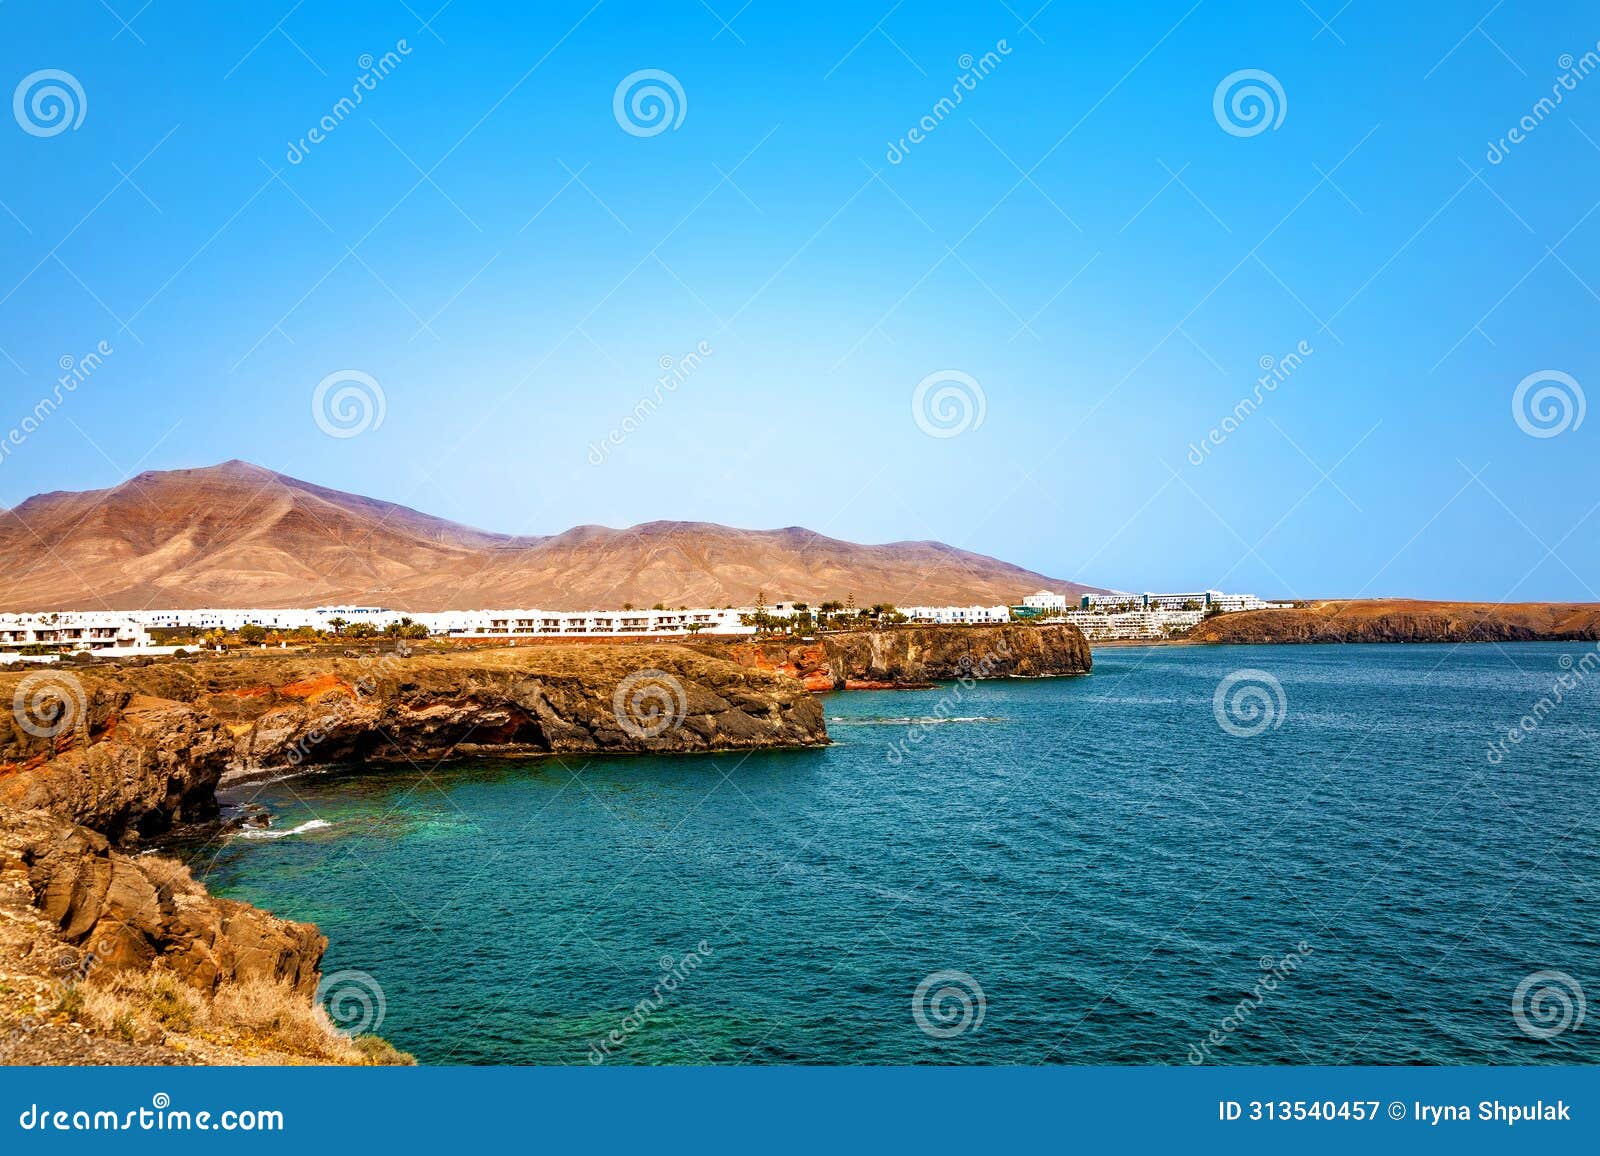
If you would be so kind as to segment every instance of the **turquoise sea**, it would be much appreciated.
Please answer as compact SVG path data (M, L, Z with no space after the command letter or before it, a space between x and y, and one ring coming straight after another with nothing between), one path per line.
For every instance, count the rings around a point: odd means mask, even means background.
M495 761L325 771L231 788L224 801L265 804L275 837L232 837L188 852L196 873L217 891L320 926L330 940L324 971L359 994L342 1011L428 1063L1411 1064L1600 1063L1600 908L1599 673L1592 643L1447 646L1139 648L1097 650L1089 678L948 684L926 691L848 693L824 698L835 746L818 751L701 757ZM1534 725L1493 761L1488 750L1527 714Z

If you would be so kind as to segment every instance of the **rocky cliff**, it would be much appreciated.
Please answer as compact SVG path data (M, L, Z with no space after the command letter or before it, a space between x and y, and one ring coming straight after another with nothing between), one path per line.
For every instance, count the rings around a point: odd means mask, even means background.
M1228 613L1204 620L1185 635L1188 641L1216 643L1378 643L1558 641L1600 639L1600 608L1592 605L1536 603L1506 604L1374 600L1321 601L1302 608Z
M239 1015L255 1015L265 1023L249 1048L276 1061L358 1062L383 1052L357 1049L333 1034L311 1005L325 940L315 928L209 895L176 861L124 851L171 827L215 814L215 788L223 775L348 760L417 762L467 754L677 752L826 744L821 704L787 677L676 646L530 647L497 651L419 654L390 651L355 657L259 656L130 667L0 673L0 700L14 706L0 721L0 990L0 1060L21 1055L23 1062L174 1062L160 1045L176 1022L209 1024L209 1035L184 1056L239 1062ZM120 1035L83 1031L82 989L91 990Z
M1008 625L955 627L906 625L871 631L825 634L810 642L775 640L707 644L708 652L725 654L745 666L791 675L813 691L907 687L960 678L1043 677L1087 674L1093 665L1087 642L1076 626L1060 624L1044 626Z

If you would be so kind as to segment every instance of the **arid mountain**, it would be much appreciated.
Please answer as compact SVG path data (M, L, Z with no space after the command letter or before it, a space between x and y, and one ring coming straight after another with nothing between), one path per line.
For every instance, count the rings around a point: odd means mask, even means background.
M749 605L762 590L769 602L854 597L859 604L1008 604L1041 587L1064 592L1090 589L936 542L906 542L869 546L828 538L799 527L757 532L698 522L651 522L623 530L584 525L550 537L515 537L476 530L406 508L321 487L235 460L210 468L145 473L109 490L37 494L0 516L0 610L270 607L355 603L419 611L497 607L584 609L655 605Z

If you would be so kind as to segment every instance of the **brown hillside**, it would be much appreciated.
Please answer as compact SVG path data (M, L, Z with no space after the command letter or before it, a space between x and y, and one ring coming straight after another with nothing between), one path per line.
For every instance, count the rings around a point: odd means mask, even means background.
M0 514L0 611L372 604L419 611L480 607L601 608L623 605L744 605L764 591L768 601L841 599L850 592L860 604L1008 604L1041 587L1073 593L1091 589L932 541L860 546L795 527L757 532L701 522L651 522L623 530L584 525L550 537L516 537L476 530L399 506L314 485L236 460L209 468L145 473L109 490L39 494Z

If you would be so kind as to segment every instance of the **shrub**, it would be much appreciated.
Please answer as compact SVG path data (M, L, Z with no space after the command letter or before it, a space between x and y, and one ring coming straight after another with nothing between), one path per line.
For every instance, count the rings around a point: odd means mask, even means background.
M322 1008L287 985L261 980L227 983L210 999L159 965L147 971L96 969L82 982L61 985L53 1012L127 1042L160 1042L167 1033L191 1036L254 1054L274 1053L303 1061L352 1065L413 1064L415 1059L375 1036L350 1038L338 1032Z

